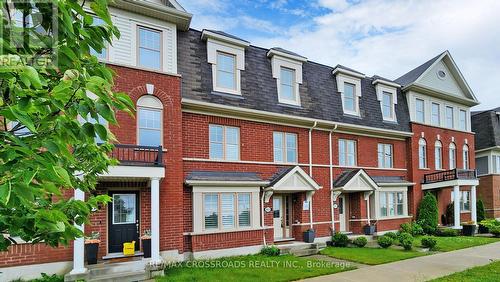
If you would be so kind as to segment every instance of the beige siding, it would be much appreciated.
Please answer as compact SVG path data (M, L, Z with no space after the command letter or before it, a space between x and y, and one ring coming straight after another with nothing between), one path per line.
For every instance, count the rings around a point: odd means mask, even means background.
M461 97L467 98L461 89L448 68L441 60L421 78L418 83L426 86L433 89L454 95ZM440 70L445 71L446 75L445 79L440 79L436 73Z

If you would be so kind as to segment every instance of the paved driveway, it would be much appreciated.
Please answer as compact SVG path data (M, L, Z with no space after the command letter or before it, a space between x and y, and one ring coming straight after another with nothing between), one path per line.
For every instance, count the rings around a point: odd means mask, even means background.
M454 251L421 257L380 265L362 268L356 270L330 275L322 276L305 280L306 281L361 281L380 282L396 281L400 282L405 281L425 281L465 270L469 268L488 264L494 260L500 260L500 242Z

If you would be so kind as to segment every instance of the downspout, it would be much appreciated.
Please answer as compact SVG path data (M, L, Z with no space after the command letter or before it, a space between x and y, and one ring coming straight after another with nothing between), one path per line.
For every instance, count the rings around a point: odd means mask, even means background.
M338 125L339 124L335 124L334 128L329 132L329 180L331 195L330 199L331 201L330 205L331 209L331 225L332 233L335 233L334 216L334 209L333 204L334 206L333 193L333 186L332 188L333 182L333 153L332 136L333 132L337 129Z
M265 192L263 188L262 192L261 203L261 228L263 228L263 243L265 248L267 245L266 238L266 234L267 230L265 227L264 212L265 214L264 202L264 198L266 193Z
M312 169L313 165L312 160L312 132L315 127L316 129L317 123L315 120L313 125L309 130L309 174L311 177L312 179ZM313 229L313 217L312 213L313 213L312 205L313 201L312 200L312 196L311 196L309 204L309 210L310 224L310 228Z

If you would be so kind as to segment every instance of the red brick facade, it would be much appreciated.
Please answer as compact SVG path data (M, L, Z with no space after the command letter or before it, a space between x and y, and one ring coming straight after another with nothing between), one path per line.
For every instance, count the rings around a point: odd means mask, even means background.
M480 183L477 189L478 199L482 200L484 204L486 213L486 217L495 218L500 218L500 175L486 175L480 177Z

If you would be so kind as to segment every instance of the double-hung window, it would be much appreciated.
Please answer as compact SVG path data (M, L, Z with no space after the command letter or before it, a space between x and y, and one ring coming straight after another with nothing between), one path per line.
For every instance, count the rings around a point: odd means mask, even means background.
M342 166L350 166L352 167L357 165L356 148L356 141L352 140L340 139L339 142L339 165Z
M97 51L91 48L90 50L90 54L95 56L100 59L107 59L107 53L108 55L107 48L103 47L100 51ZM104 21L100 18L95 16L93 16L93 21L92 25L95 26L100 26L104 25Z
M460 110L459 113L459 128L464 131L467 130L467 112L464 110Z
M235 55L218 51L217 54L217 63L216 68L217 72L216 79L217 88L232 90L236 90L236 57Z
M446 106L446 127L451 128L455 127L454 126L454 111L453 107L449 106Z
M384 91L382 94L382 108L383 118L387 120L393 120L394 118L394 111L393 94L389 92Z
M155 97L151 95L146 95L139 98L137 104L138 126L138 144L146 146L158 146L162 145L162 115L162 111L163 107L161 101Z
M463 148L463 169L469 169L469 149L468 145L464 145Z
M378 164L379 168L392 168L393 166L393 145L389 144L378 144Z
M449 169L453 169L457 168L456 161L456 145L454 143L450 143L449 150Z
M379 199L380 212L380 216L383 217L400 216L404 215L404 192L380 192Z
M431 116L431 121L432 125L439 126L440 124L441 115L440 110L440 105L437 103L432 103Z
M427 168L427 145L425 139L421 138L419 141L419 168L424 169L422 168Z
M274 162L293 163L297 163L297 135L292 133L274 132L273 133Z
M443 169L442 160L442 144L440 141L436 141L435 144L435 169L438 170L439 170Z
M416 99L415 102L415 109L416 121L419 122L424 123L425 121L425 101L421 99Z
M459 191L460 205L460 211L470 211L470 191ZM454 200L454 191L451 191L451 197L452 203Z
M353 84L345 82L344 85L343 102L343 106L344 112L351 113L356 113L357 111L357 101L355 89L356 86Z
M279 90L280 96L280 101L291 104L299 104L297 97L295 77L296 75L294 69L287 68L282 66L280 69L280 92Z
M138 43L138 64L139 66L157 70L161 69L162 63L162 54L161 50L162 46L161 42L162 40L162 32L157 30L152 29L139 26L138 29L139 40Z
M219 125L209 125L209 144L210 142L209 151L210 159L229 160L239 160L239 154L240 156L239 147L240 147L239 143L240 136L239 132L239 128Z
M251 226L251 193L205 193L203 196L203 204L204 230L225 230Z

